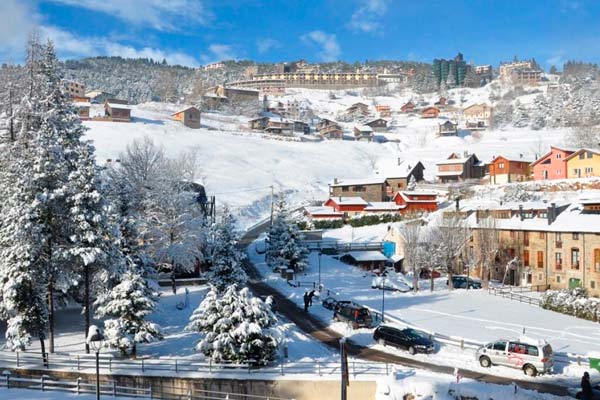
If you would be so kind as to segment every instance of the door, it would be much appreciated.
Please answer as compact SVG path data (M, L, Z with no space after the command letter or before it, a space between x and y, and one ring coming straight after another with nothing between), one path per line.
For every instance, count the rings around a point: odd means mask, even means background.
M549 171L546 170L542 171L542 178L545 180L549 179L548 178L548 172Z
M527 347L525 344L518 343L514 342L510 342L509 345L507 359L507 364L516 368L520 368L526 363Z
M493 344L492 348L489 353L490 354L490 358L493 364L506 365L507 361L507 356L506 352L508 343L505 341L498 341Z
M569 289L573 289L581 287L581 283L580 279L574 278L570 278L569 281Z

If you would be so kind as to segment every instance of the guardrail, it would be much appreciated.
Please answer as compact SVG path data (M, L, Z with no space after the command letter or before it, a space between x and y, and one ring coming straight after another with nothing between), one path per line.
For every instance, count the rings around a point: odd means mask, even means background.
M537 306L541 308L541 299L532 297L521 294L522 293L527 293L535 291L527 287L505 287L507 286L498 288L492 287L488 287L488 293L492 295L497 296L519 302ZM537 286L542 287L542 284Z
M379 251L383 249L383 242L344 242L332 240L319 240L309 241L311 240L303 242L310 251L329 250L335 250L339 252L362 251Z
M125 359L100 355L100 368L103 373L121 373L125 374L154 373L159 373L165 376L171 376L196 374L204 376L210 374L225 376L245 374L250 377L254 375L270 375L279 376L301 374L313 374L321 376L340 375L339 363L315 361L284 361L276 362L266 366L257 366L250 364L221 364L208 361L195 361L186 359L166 358L157 358ZM76 355L48 354L46 365L40 354L34 353L0 351L0 366L6 368L40 370L95 371L95 356L86 354ZM351 372L354 376L367 375L381 375L385 373L389 373L391 365L352 359Z

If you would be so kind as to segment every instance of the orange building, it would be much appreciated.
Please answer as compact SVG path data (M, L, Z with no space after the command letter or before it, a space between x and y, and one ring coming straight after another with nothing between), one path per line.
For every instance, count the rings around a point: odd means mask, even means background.
M495 184L502 184L514 182L521 182L529 179L530 175L530 167L531 161L526 161L522 159L512 159L502 156L496 156L489 165L490 183Z
M200 121L201 115L200 110L193 106L187 108L176 113L172 114L173 119L181 122L185 126L191 128L196 129L200 128Z

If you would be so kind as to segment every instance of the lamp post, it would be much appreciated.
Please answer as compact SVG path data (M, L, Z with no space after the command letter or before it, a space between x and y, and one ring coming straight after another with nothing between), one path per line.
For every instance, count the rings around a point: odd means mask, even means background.
M382 276L381 284L382 296L382 313L381 311L382 317L382 323L385 322L384 312L385 298L385 276Z
M87 337L86 342L95 352L96 356L96 399L99 400L100 399L99 360L99 354L104 342L104 336L101 330L96 325L91 325L89 328Z
M318 256L318 285L320 291L321 283L321 259L322 253L323 252L319 251Z

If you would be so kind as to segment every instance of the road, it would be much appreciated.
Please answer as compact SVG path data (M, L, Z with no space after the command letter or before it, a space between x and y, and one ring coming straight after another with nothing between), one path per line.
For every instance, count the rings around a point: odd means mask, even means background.
M248 287L258 296L272 296L274 301L274 309L296 325L304 332L320 342L337 350L342 335L328 327L326 323L309 314L304 313L301 308L275 289L263 282L261 275L254 265L246 258L245 266L249 279ZM446 374L454 374L454 367L444 366L412 359L351 343L347 343L348 354L359 359L394 364ZM547 393L562 396L569 396L568 387L548 383L513 379L474 371L461 369L461 373L464 377L480 381L497 384L515 384L524 389L535 390L541 393ZM269 221L265 221L253 227L243 235L239 244L245 248L269 228Z

